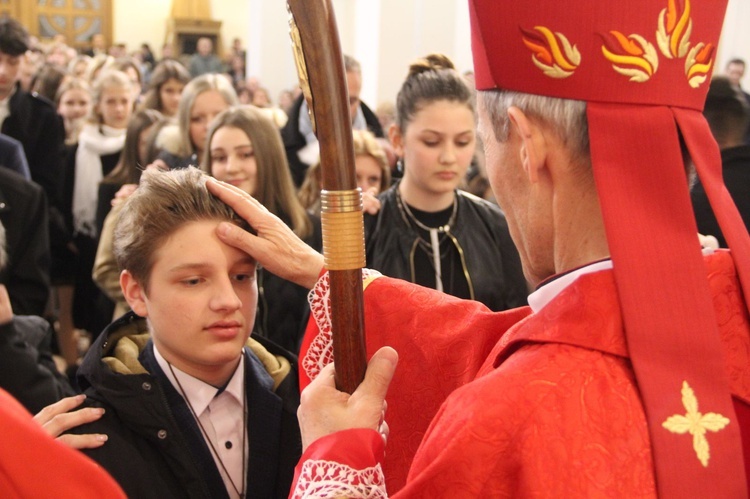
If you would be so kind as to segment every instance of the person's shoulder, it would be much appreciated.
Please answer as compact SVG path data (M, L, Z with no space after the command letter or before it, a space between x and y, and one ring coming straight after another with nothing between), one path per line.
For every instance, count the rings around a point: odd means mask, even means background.
M395 184L380 193L379 193L377 197L381 204L380 208L376 214L365 213L364 217L366 226L371 230L375 228L375 226L392 219L397 209L396 191L398 184Z
M502 214L502 210L496 204L484 199L477 196L469 192L459 189L457 192L459 198L463 198L466 202L477 207L479 209L485 210L489 212Z
M29 123L35 123L37 127L45 133L52 132L47 127L53 126L52 121L59 125L59 129L63 130L63 122L62 117L58 114L55 106L51 101L35 92L33 93L26 92L19 89L17 92L21 94L18 98L19 105L15 110L17 112L29 113L32 118ZM14 110L11 106L11 114L13 114Z
M491 227L500 228L504 231L508 228L505 216L503 212L499 206L466 191L458 190L457 195L460 211L463 205L464 218L467 212L473 213L486 224ZM458 216L461 217L461 211Z
M6 194L11 194L13 193L27 197L35 197L43 195L43 189L37 184L28 180L18 173L5 167L0 167L0 191Z
M252 334L246 344L250 353L262 363L265 371L278 382L282 379L296 367L298 360L296 355L269 339L257 334Z
M58 116L55 106L50 100L35 92L28 92L24 91L19 88L11 99L11 101L27 106L32 110L34 119L37 120L41 117L53 116Z
M46 333L51 327L48 321L42 317L31 315L14 315L13 322L18 331L25 331L31 333L35 337L46 334Z
M246 343L248 354L253 362L272 380L271 390L281 398L287 410L295 413L299 402L298 365L297 356L270 340L254 333Z
M8 150L18 151L17 150L23 151L23 144L18 140L14 138L4 134L0 133L0 148L4 148Z
M608 393L630 393L637 400L632 371L628 368L626 359L593 349L559 343L532 343L524 343L495 369L458 390L457 396L467 401L473 398L486 401L488 406L492 406L495 414L499 413L509 416L516 413L520 407L526 407L524 419L533 418L534 412L540 412L542 418L551 417L549 413L565 407L570 412L580 401L577 397L589 383L595 383L597 387L606 389Z

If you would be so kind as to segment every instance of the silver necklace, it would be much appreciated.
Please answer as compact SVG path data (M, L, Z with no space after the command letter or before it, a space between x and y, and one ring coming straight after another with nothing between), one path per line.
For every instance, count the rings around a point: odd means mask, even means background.
M171 373L177 384L181 395L186 402L190 411L198 425L204 438L208 443L212 452L216 457L235 491L241 499L245 498L246 478L247 474L245 449L246 445L247 423L247 397L245 388L243 382L243 426L242 445L241 449L242 455L242 488L238 489L219 454L213 444L199 418L195 412L187 395L173 369L171 363L167 362Z
M397 186L396 188L396 199L400 214L403 220L407 225L411 226L415 225L419 228L425 231L430 235L430 239L429 243L423 239L418 230L415 230L418 242L420 246L427 254L432 256L432 261L435 274L436 290L443 292L441 256L440 249L440 243L450 232L451 226L455 223L457 212L457 201L455 193L450 217L446 224L438 227L429 227L418 220L409 207L402 199Z

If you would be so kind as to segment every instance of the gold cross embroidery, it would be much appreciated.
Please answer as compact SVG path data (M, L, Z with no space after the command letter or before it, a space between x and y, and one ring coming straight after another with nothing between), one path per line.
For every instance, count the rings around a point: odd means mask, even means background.
M686 415L673 415L663 422L662 426L669 431L676 434L690 433L693 437L693 447L701 464L707 468L710 455L709 445L706 435L706 431L719 432L731 421L719 413L711 413L701 414L698 410L698 402L693 390L684 380L681 392L683 405L686 410Z

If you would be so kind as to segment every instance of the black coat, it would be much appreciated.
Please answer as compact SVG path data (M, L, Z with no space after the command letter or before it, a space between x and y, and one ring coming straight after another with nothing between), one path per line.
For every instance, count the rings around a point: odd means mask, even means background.
M164 499L175 497L208 498L227 497L226 489L210 452L184 400L161 370L154 356L145 321L131 312L111 324L92 346L78 371L79 383L87 395L86 405L107 409L101 420L73 429L73 433L105 433L109 438L104 446L83 452L100 464L117 480L129 497ZM274 391L273 381L256 354L249 349L245 349L249 455L247 482L248 497L267 498L287 498L296 463L301 454L301 442L296 414L299 398L295 357L263 339L258 339L269 353L286 358L292 362L292 369Z
M721 151L723 176L725 185L737 207L746 227L750 231L750 146L740 146L727 149ZM716 237L721 247L728 247L702 185L699 180L693 187L691 193L691 198L699 232L705 235L712 235Z
M40 317L32 316L14 316L11 322L0 325L0 386L16 398L30 413L35 414L47 406L60 400L61 398L75 394L67 379L58 372L51 353L51 343L54 332L48 322Z
M22 90L17 84L16 90L9 100L9 115L3 122L0 132L22 143L32 180L43 188L47 198L48 210L47 220L49 231L49 240L50 250L53 256L64 252L70 240L63 215L62 202L62 191L64 182L65 132L63 121L51 102L35 93L31 94Z
M260 266L257 274L258 298L258 306L253 332L298 355L310 311L307 297L309 290L279 277ZM303 241L316 250L322 252L322 240L320 219L316 216L308 214L313 227L313 233Z
M5 228L8 263L0 273L0 282L7 287L14 313L22 315L43 315L49 297L50 275L50 250L47 219L48 213L46 197L44 192L39 186L8 169L0 168L0 220Z
M30 171L32 180L42 186L47 195L50 206L60 208L64 172L63 171L65 131L63 121L52 103L37 94L29 94L18 87L9 102L10 114L2 124L2 133L16 139L22 143Z
M23 145L17 140L7 136L0 134L0 166L8 168L19 174L28 180L32 180L26 157L23 149Z
M451 227L451 234L457 239L463 250L467 271L472 282L476 299L495 312L525 305L528 291L519 256L510 236L504 215L496 205L459 190L456 195L457 203L456 223ZM409 254L417 236L400 215L396 200L397 183L379 196L381 207L378 215L365 215L366 249L367 267L379 271L385 275L411 281L411 266Z
M111 321L114 310L114 304L93 281L92 272L98 247L99 238L81 234L71 234L73 244L76 248L76 255L69 255L65 269L53 269L53 278L60 281L73 281L74 286L73 315L74 325L78 328L85 329L95 336L99 334ZM78 147L77 143L69 148L66 163L66 180L63 199L65 218L67 227L73 232L73 201L75 184L76 158ZM102 175L106 176L117 166L122 150L100 156L102 167Z
M306 139L299 129L300 110L305 97L301 94L291 106L288 115L288 121L282 129L281 133L290 169L295 186L299 188L304 180L306 172L310 165L306 164L299 159L298 152L307 145ZM376 115L363 101L360 104L369 131L373 133L376 137L384 138L384 132Z

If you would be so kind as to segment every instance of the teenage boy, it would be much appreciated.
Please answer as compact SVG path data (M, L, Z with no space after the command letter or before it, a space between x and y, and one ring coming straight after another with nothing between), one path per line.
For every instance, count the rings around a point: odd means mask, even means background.
M114 251L120 268L123 293L133 311L108 326L89 351L79 371L79 382L86 391L88 404L106 409L100 421L76 428L75 433L104 433L109 441L101 448L84 451L112 474L130 497L287 497L295 464L300 455L301 447L296 411L299 401L295 356L260 338L249 338L257 303L256 262L245 253L218 240L215 229L224 220L238 225L242 222L230 208L207 192L204 174L193 168L168 172L145 172L138 190L127 201L115 230Z

